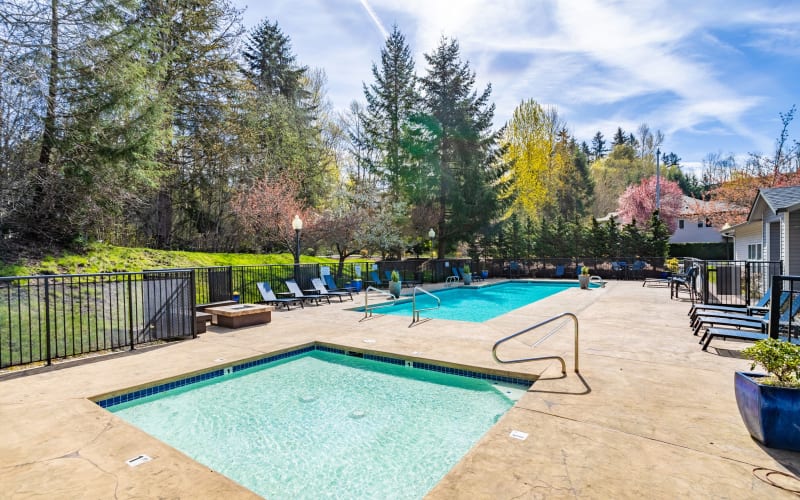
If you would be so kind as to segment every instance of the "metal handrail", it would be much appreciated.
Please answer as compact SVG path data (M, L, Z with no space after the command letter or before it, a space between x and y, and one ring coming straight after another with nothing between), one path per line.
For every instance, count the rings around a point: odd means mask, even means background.
M380 294L388 296L394 304L396 301L396 297L392 294L374 287L370 285L366 289L364 295L365 301L364 306L364 310L365 314L364 318L371 317L372 315L372 310L378 307L377 305L370 310L368 300L370 290L380 293Z
M420 312L430 310L439 309L441 305L441 299L437 296L420 287L415 286L412 292L412 323L420 320L419 315ZM417 289L433 298L437 301L437 306L419 309L416 308L416 295Z
M566 374L566 364L563 358L559 356L545 356L511 360L502 360L498 357L496 352L499 345L516 337L559 319L563 317L568 316L572 318L574 322L574 354L575 362L574 372L579 373L579 360L578 356L579 352L579 331L578 320L575 314L568 312L564 312L527 328L497 341L494 345L492 351L494 359L500 363L506 364L551 359L558 359L561 363L562 369L562 373ZM544 341L556 333L559 329L555 329L534 343L532 347L536 347Z

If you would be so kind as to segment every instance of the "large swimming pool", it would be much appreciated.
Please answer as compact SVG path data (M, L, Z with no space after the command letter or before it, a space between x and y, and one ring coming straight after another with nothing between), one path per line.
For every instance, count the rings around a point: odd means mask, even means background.
M512 281L487 286L475 287L458 286L437 291L433 293L442 300L439 309L427 310L422 313L423 318L455 320L474 322L483 322L542 299L556 294L570 288L578 288L580 284L576 282ZM402 300L395 303L387 302L372 311L377 314L386 314L412 316L412 305L410 300ZM416 297L417 309L435 307L436 300L418 291ZM363 307L356 310L363 312Z
M286 359L232 373L151 396L140 397L148 392L137 391L135 401L119 404L125 396L98 402L129 422L266 498L422 498L513 404L512 396L521 394L528 386L458 376L431 370L458 371L426 364L417 370L412 362L381 357L382 362L314 350Z

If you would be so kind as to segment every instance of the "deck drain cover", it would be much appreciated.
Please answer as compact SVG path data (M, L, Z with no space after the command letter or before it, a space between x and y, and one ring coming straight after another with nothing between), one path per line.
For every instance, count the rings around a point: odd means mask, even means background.
M125 462L131 467L136 467L144 463L148 462L152 460L152 458L146 455L140 455L138 456L130 459Z
M520 440L526 440L528 436L528 433L516 430L514 430L510 433L510 437Z

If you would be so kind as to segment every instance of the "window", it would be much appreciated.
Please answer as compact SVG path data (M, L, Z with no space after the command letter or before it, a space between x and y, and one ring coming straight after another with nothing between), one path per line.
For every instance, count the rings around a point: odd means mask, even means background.
M679 219L678 224L679 229L684 229L684 227L685 223L683 219Z
M756 244L748 244L748 260L762 260L762 246L761 242Z

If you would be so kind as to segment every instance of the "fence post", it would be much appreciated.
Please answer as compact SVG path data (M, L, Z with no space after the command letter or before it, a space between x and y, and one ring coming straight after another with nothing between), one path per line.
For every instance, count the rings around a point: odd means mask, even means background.
M133 296L132 287L131 274L127 274L127 279L128 308L129 335L130 350L134 350L134 329L133 306ZM142 278L144 278L144 273L142 273Z
M749 307L750 306L751 286L751 276L750 261L745 261L745 305Z
M781 275L774 275L772 279L770 297L770 309L769 332L769 336L774 339L779 338L780 316L780 297L782 293L782 288L783 280Z
M196 276L196 271L193 267L190 272L190 296L191 318L191 324L192 338L197 339L196 310L196 282L195 284Z
M51 333L50 316L49 293L49 278L44 278L45 300L45 314L46 336L47 346L46 350L47 358L47 364L49 367L52 363L51 348Z

